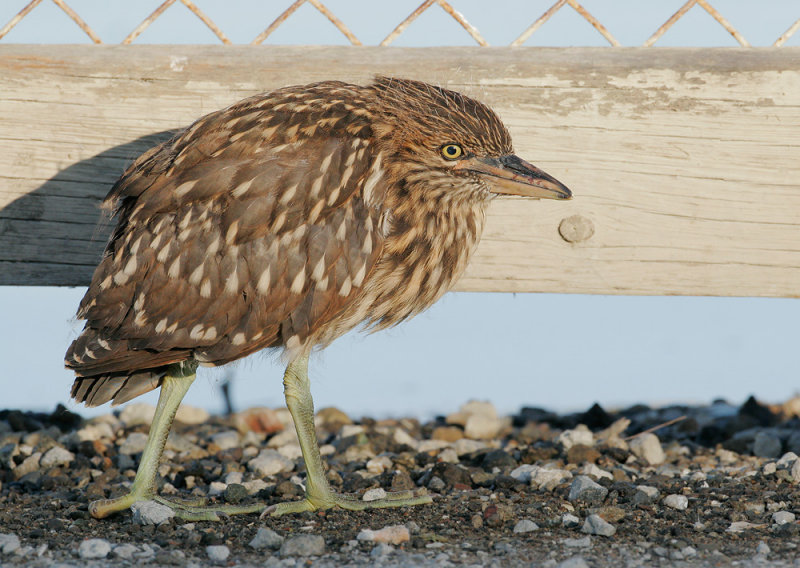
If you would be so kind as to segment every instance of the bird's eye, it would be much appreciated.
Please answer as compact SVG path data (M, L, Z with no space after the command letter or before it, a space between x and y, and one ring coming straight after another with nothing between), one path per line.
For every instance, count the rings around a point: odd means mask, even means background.
M450 160L454 160L462 157L464 153L463 149L460 145L456 144L446 144L441 147L441 154L445 159Z

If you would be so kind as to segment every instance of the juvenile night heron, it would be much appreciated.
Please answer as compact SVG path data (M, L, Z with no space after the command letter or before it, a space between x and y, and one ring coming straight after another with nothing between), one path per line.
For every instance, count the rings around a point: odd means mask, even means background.
M274 515L339 506L351 510L430 503L428 495L404 491L370 503L334 493L327 482L316 439L307 369L310 350L328 343L362 323L373 329L391 327L429 307L450 288L463 271L480 238L486 207L496 194L565 199L572 195L563 184L513 154L510 135L491 109L459 93L415 81L379 77L367 87L332 81L286 88L246 99L202 118L174 138L140 156L109 192L104 204L116 207L118 222L77 314L87 323L66 354L66 365L77 373L71 396L90 406L125 402L161 386L161 391L149 438L130 492L121 498L92 502L90 512L99 519L145 499L157 499L188 519L217 519L220 514L258 512L266 506L206 506L169 502L155 495L155 476L171 423L199 365L219 366L266 348L282 348L289 363L284 376L286 402L295 424L307 470L305 499L270 507Z

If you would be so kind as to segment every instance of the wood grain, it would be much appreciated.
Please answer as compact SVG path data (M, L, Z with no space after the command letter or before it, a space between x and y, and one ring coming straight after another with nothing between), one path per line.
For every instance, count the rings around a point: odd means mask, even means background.
M286 85L334 78L367 83L375 73L412 77L460 90L492 105L509 126L519 154L569 185L577 197L568 203L496 199L480 249L457 289L481 291L770 296L800 296L800 48L761 49L455 48L428 49L319 47L184 46L34 46L4 44L0 52L0 285L86 285L112 226L97 205L126 165L169 131L250 94Z

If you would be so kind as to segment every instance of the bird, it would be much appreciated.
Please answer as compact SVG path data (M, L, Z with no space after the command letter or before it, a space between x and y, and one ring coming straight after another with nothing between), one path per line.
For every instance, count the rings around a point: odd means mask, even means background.
M120 404L160 387L160 393L148 439L131 490L123 496L91 502L89 512L98 519L125 510L138 501L152 499L168 506L182 519L211 520L238 513L284 514L338 507L350 510L417 505L432 502L424 489L387 494L385 498L367 502L333 491L327 480L314 429L314 411L308 375L309 355L354 328L376 331L399 324L433 305L460 278L479 242L488 205L498 195L568 200L573 194L565 185L515 154L508 129L490 107L458 92L412 79L378 76L365 86L332 80L274 90L247 98L199 119L169 140L145 152L126 169L102 203L116 215L116 225L77 312L85 327L68 349L64 364L75 373L71 397L87 405ZM156 472L177 408L194 379L198 366L220 366L265 349L280 350L287 365L283 380L286 403L295 424L306 468L306 489L303 499L270 505L213 505L170 501L156 494Z

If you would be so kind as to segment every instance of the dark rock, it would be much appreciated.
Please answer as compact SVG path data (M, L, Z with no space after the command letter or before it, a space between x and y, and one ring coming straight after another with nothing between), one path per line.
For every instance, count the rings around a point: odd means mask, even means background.
M501 470L509 468L514 468L517 466L517 462L513 457L503 450L497 449L489 452L484 455L481 465L485 470L490 471L495 467Z
M432 474L443 480L447 486L452 488L456 485L465 485L471 488L472 482L469 472L463 467L459 465L448 463L437 463L432 470Z
M396 471L391 478L391 491L402 491L414 489L416 486L407 471Z
M778 418L770 409L760 403L751 395L739 410L739 415L752 418L760 426L773 426L777 424Z
M589 410L579 416L579 422L594 430L606 428L614 422L614 418L605 411L599 404L595 403Z
M287 480L276 485L275 490L275 494L285 499L300 496L304 494L303 489L293 482ZM246 490L243 486L239 486L243 489L246 497ZM227 488L226 490L226 500L227 498ZM230 484L234 486L239 484Z
M237 483L230 483L226 488L224 492L224 498L226 502L233 504L237 504L247 497L248 493L246 488L242 485Z

